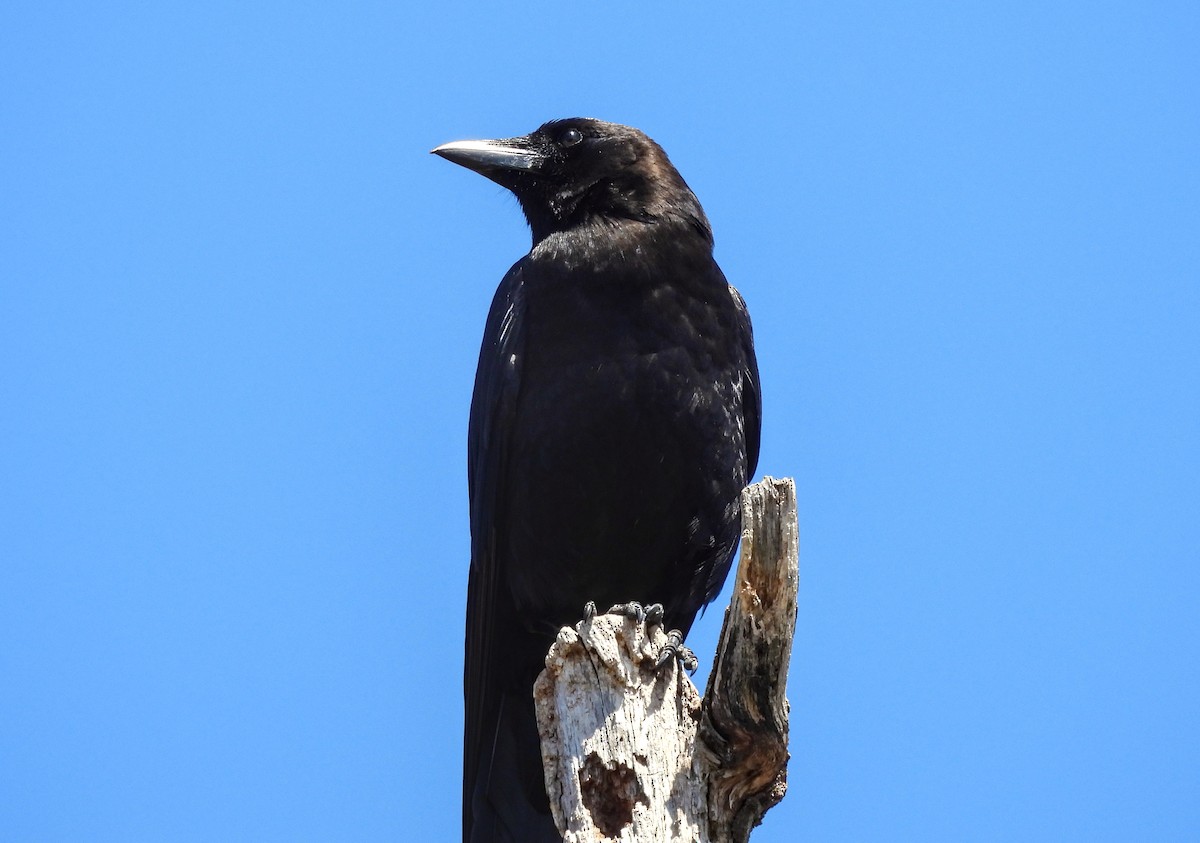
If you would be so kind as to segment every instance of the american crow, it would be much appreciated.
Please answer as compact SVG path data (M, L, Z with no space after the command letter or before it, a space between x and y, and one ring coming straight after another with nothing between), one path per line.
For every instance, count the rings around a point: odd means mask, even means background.
M561 843L548 811L531 688L558 627L578 620L588 600L602 607L625 601L664 604L665 626L687 632L698 610L718 595L740 534L739 495L758 462L761 402L750 322L744 302L713 260L711 227L699 203L659 146L635 128L578 117L550 122L522 138L448 143L432 151L513 191L532 229L533 247L502 279L487 319L471 405L468 460L471 548L466 630L463 830L466 843Z

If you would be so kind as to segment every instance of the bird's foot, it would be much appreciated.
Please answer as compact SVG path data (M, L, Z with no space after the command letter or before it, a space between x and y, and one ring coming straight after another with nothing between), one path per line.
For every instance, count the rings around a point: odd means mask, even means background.
M657 603L643 606L643 604L636 602L631 602L614 605L606 613L631 618L641 624L649 626L661 624L664 616L664 609L662 605Z
M660 669L673 659L677 660L690 675L698 669L698 660L693 651L683 644L683 634L678 630L666 631L667 641L655 661L655 670ZM648 628L663 624L665 613L663 605L659 603L644 606L635 602L614 605L608 613L631 618ZM595 608L594 604L589 604L594 614Z
M683 634L678 630L669 630L667 634L667 642L660 652L655 665L656 669L660 669L672 659L676 659L689 674L694 674L698 668L698 659L692 650L683 644Z

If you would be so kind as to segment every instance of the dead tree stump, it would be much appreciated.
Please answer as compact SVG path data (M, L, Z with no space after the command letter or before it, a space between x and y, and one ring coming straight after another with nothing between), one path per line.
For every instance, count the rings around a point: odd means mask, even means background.
M767 478L742 492L743 527L741 557L704 700L676 661L656 671L654 663L667 638L662 630L619 615L599 615L560 632L534 688L548 795L564 843L642 842L647 843L742 843L786 790L788 715L786 680L796 616L798 569L796 502L793 480Z

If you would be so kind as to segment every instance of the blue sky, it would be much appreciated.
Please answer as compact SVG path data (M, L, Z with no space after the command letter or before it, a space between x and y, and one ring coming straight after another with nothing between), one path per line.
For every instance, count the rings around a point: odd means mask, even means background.
M796 477L801 507L800 613L790 686L793 716L791 791L752 838L756 841L1196 840L1200 834L1200 10L1194 3L612 4L86 4L9 2L0 12L0 800L0 838L16 841L295 841L452 840L458 832L462 620L467 559L465 427L478 340L495 283L529 245L516 202L489 182L427 154L440 141L521 134L550 118L584 114L637 125L661 142L706 206L725 273L744 292L755 321L765 400L761 472ZM691 643L711 654L721 611L699 622Z

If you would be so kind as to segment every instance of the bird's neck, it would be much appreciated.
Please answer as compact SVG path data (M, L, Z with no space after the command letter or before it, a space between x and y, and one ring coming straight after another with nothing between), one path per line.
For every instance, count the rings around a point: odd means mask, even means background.
M597 272L618 270L623 266L640 263L649 266L675 262L681 254L711 256L712 238L706 220L673 215L641 220L597 216L565 229L552 231L539 238L535 236L530 256L535 261L553 261L567 268L584 268Z

